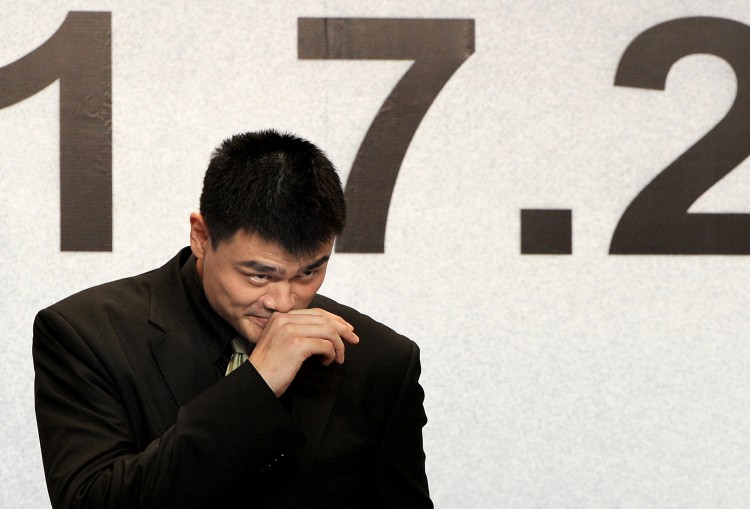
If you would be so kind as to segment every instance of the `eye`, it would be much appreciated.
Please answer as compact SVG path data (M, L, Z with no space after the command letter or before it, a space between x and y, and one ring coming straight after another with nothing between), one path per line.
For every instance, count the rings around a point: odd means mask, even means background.
M309 270L301 272L298 276L298 278L303 280L310 279L314 278L318 273L318 272L317 268L316 270Z
M246 278L247 276L252 282L263 283L268 282L271 278L271 276L267 274L261 274L255 273L253 274L246 274Z

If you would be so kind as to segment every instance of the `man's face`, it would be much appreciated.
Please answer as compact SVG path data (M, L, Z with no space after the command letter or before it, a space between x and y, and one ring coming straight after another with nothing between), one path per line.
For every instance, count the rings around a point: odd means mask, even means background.
M194 212L191 216L191 248L197 259L197 269L208 301L214 310L248 340L257 342L267 321L274 312L284 313L296 309L306 308L323 282L334 240L322 244L313 256L301 259L291 255L283 248L275 243L266 241L256 234L250 234L242 230L238 231L230 239L223 241L214 249L211 244L202 216Z

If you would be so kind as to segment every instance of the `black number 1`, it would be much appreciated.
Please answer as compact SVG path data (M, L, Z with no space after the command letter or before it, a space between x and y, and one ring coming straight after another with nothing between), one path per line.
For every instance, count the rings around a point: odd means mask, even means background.
M336 250L340 252L359 253L383 253L387 215L396 179L406 151L421 121L432 103L451 76L474 51L474 21L465 19L373 19L351 18L299 18L298 23L298 58L303 59L352 59L413 60L414 62L384 102L368 130L357 154L345 186L348 214L347 228L337 240Z
M0 108L4 108L25 100L56 81L60 80L60 171L61 251L112 251L112 183L111 48L111 18L109 12L70 12L58 30L38 48L13 63L0 68Z
M610 247L611 254L750 254L750 213L687 213L690 206L705 192L750 155L750 27L732 20L707 17L691 17L661 23L642 33L629 45L622 57L616 74L615 85L658 90L664 90L667 74L674 63L686 56L699 53L713 54L728 62L736 73L737 91L733 105L722 121L665 169L644 188L625 210L613 235Z

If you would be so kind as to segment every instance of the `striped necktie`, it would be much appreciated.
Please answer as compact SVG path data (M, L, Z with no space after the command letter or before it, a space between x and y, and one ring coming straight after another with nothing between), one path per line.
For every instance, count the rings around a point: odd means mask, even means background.
M247 351L247 342L243 338L235 337L231 342L233 352L226 370L225 376L230 374L233 371L242 365L248 358Z

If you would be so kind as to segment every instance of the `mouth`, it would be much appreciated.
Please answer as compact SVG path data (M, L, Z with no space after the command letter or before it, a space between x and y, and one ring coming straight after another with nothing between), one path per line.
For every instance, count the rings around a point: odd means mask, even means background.
M268 318L261 317L259 316L251 315L250 317L252 321L262 328L264 328L268 321Z

